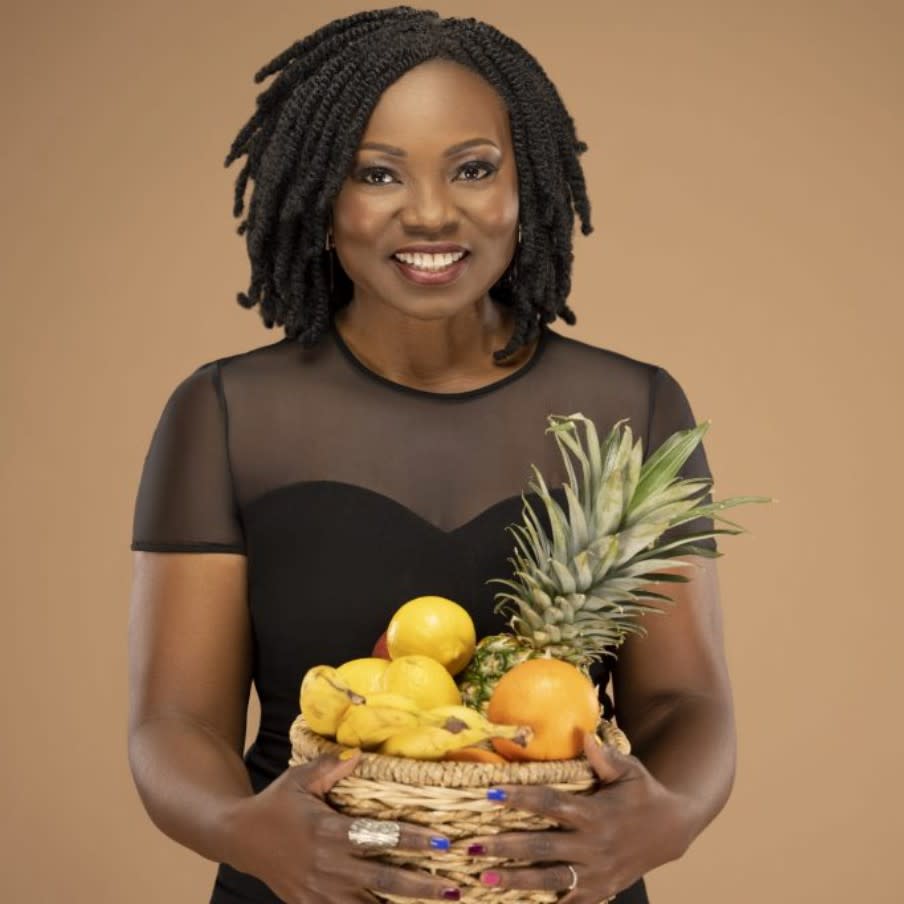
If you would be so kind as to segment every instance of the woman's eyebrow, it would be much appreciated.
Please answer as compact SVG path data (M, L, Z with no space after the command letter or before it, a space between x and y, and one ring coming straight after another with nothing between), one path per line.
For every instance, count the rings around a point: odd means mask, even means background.
M476 145L490 145L499 149L495 142L484 138L474 138L459 143L452 146L444 152L444 156L448 157L452 156L461 151ZM373 150L380 151L392 156L407 157L407 152L402 149L389 145L377 142L366 142L361 144L359 150Z

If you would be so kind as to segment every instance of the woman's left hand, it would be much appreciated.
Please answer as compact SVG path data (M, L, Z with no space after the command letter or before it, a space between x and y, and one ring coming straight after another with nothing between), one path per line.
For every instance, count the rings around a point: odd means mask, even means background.
M660 784L637 758L600 744L593 733L585 734L584 752L603 785L590 795L568 793L548 786L500 785L507 795L500 805L544 815L557 821L564 828L535 831L520 831L463 839L455 843L452 849L465 850L479 843L488 855L542 863L554 861L556 865L484 870L480 881L498 888L557 891L568 889L573 879L567 864L573 865L578 880L575 889L560 900L560 904L598 904L628 887L650 870L683 855L690 842L685 818L686 804L681 797Z

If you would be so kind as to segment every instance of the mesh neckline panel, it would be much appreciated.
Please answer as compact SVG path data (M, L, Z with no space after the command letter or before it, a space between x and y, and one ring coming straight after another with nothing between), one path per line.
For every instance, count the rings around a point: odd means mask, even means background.
M450 400L457 401L482 396L502 388L526 375L541 359L548 341L548 330L546 324L541 323L537 346L528 361L501 379L474 389L455 392L436 392L399 383L384 376L371 369L359 359L355 355L342 338L338 329L332 324L329 332L334 342L348 361L358 370L371 379L395 391L412 395L440 400Z
M537 468L552 489L568 479L560 450L548 430L550 416L582 413L593 421L602 440L616 421L627 417L636 437L643 437L646 457L672 432L695 422L683 388L661 367L561 335L543 325L533 356L500 380L462 392L443 393L405 386L374 372L352 355L335 329L315 348L304 348L291 338L202 365L174 389L158 422L144 466L133 523L133 542L147 549L248 550L245 521L258 500L282 501L294 512L291 531L324 517L318 506L350 523L361 517L362 508L379 501L384 515L398 505L446 534L469 532L499 515L517 520L519 500ZM710 473L701 444L682 470L685 477L707 477ZM673 533L691 532L697 525L680 525ZM330 543L331 533L311 542Z

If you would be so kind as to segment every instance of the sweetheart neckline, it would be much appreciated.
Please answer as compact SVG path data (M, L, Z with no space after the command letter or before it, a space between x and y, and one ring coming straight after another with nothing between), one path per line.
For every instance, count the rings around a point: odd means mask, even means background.
M282 493L303 487L314 486L332 486L361 492L392 504L426 526L446 536L451 537L466 530L492 512L501 507L521 500L523 494L540 500L534 490L525 490L498 500L477 513L458 526L447 529L437 525L418 512L399 500L374 489L347 481L331 479L307 479L280 485L257 496L243 507L245 512L249 513L261 504ZM563 485L550 488L550 495L560 503L565 501Z

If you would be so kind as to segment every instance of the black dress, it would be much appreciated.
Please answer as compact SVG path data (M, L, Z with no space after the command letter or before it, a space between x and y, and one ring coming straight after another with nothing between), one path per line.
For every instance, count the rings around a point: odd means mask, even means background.
M165 405L145 460L135 507L132 550L226 552L248 556L248 600L253 626L253 676L261 707L260 733L244 757L254 790L259 792L288 767L290 725L299 712L299 680L310 666L367 656L397 607L413 597L432 593L451 598L470 610L480 637L507 629L503 615L493 613L494 596L502 587L487 580L510 577L514 540L506 526L521 522L522 492L542 519L546 510L527 486L534 463L561 504L566 473L555 439L546 433L547 415L581 412L595 422L601 441L616 421L627 416L635 437L643 437L645 457L673 431L695 425L686 394L666 369L561 335L544 326L537 348L528 361L483 388L451 394L416 389L390 381L359 362L333 327L316 348L306 350L290 338L202 365L178 384ZM219 868L210 904L276 904L280 901L263 882L223 864ZM702 443L681 470L686 477L711 477ZM643 904L647 899L642 880L617 896L617 904ZM607 709L608 662L602 662L593 674ZM671 528L672 535L713 527L708 518Z

